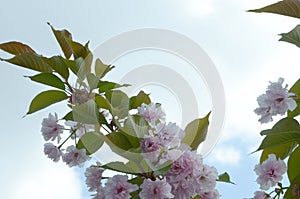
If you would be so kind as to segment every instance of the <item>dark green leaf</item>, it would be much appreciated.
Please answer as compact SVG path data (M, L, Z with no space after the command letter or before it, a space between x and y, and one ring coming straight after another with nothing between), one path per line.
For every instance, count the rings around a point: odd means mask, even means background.
M290 92L296 94L297 98L300 98L300 79L298 79L296 83L293 85L289 91ZM299 115L300 115L300 101L295 101L297 102L297 106L295 110L292 111L288 111L288 117L295 117Z
M63 90L65 89L65 86L63 81L55 75L51 73L41 73L34 76L29 76L29 78L33 81L47 85Z
M297 142L290 142L288 143L274 147L264 149L261 155L260 161L261 163L265 160L267 159L269 154L275 154L277 158L284 159L289 156L294 149L297 145Z
M71 49L75 59L80 58L78 57L86 58L90 53L89 49L88 49L87 45L85 46L84 46L81 44L72 40L72 39L67 38L65 39L67 43Z
M89 100L83 104L76 106L73 107L73 115L74 121L86 124L99 124L100 114L98 110L98 108L94 100Z
M101 108L109 110L111 109L111 107L107 99L100 95L96 95L95 97L95 101L99 109L100 108Z
M217 181L222 182L231 183L232 184L236 184L234 183L230 180L230 177L228 173L226 172L224 173L219 175L219 177Z
M106 135L107 139L108 137L107 143L114 152L119 152L119 150L123 150L126 151L132 148L134 148L133 147L128 139L123 133L117 132L113 132L111 133Z
M290 156L289 160L288 161L288 168L287 172L290 182L292 182L296 177L296 176L300 175L299 164L300 166L300 147L299 147L297 148L296 148Z
M296 142L300 141L300 128L299 124L296 119L288 118L283 118L274 125L272 129L268 132L267 136L265 137L257 151L264 149L270 148L279 147L282 145L288 146L288 144L293 145L295 141Z
M205 140L209 123L208 117L209 119L210 112L203 118L202 118L194 120L190 123L189 123L185 129L185 132L186 134L182 141L182 143L184 143L188 145L193 149L191 150L196 150L201 143Z
M85 133L79 140L76 147L79 149L86 149L87 156L88 155L90 155L96 152L100 149L104 142L103 135L99 132L87 132L89 133Z
M103 77L111 70L115 67L114 66L108 65L103 64L101 60L100 59L96 59L95 66L95 73L97 77L101 79Z
M69 121L74 121L73 114L73 112L71 111L67 113L62 119L67 120L65 121L71 120Z
M52 71L51 67L46 63L44 62L43 57L32 53L24 53L26 54L17 55L14 57L10 59L2 59L0 60L8 62L12 64L13 64L33 70L41 72L46 72L51 73Z
M119 172L130 174L135 174L137 173L130 168L126 166L123 162L118 162L118 161L116 162L111 162L107 164L100 166L103 168Z
M261 13L261 12L278 14L292 17L299 18L300 18L300 1L298 0L284 0L267 6L259 9L249 10L249 12L254 12Z
M68 67L71 65L75 65L76 64L75 61L71 60L67 60L60 56L54 56L50 58L44 58L44 60L53 70L59 74L66 80L68 79L69 75L69 71Z
M299 199L299 194L295 194L292 192L296 192L295 191L299 193L300 191L300 186L299 188L300 182L300 174L294 178L290 183L290 186L285 193L284 197L282 198L289 199Z
M270 131L272 129L267 129L260 132L261 137L262 136L267 135Z
M72 36L70 32L69 31L64 29L65 30L55 30L49 23L47 24L51 27L53 34L54 32L55 37L59 44L66 58L68 59L70 58L72 54L72 50L70 46L66 40L67 39L72 40Z
M149 104L151 103L151 99L149 98L149 94L147 94L143 91L140 91L137 96L134 96L130 98L130 109L135 109L140 106L144 103L145 104Z
M107 91L122 87L127 87L131 85L127 84L118 84L113 82L105 81L99 81L98 85L99 91L99 93L103 93Z
M281 39L280 37L279 41L284 41L295 45L300 48L300 25L297 25L294 29L287 33L283 33L279 35L281 35Z
M144 178L138 176L138 177L133 178L128 181L132 184L135 184L139 186L143 183Z
M13 41L11 42L9 42L0 44L0 49L4 51L14 55L18 55L27 53L31 53L35 54L35 51L27 45L19 42Z
M55 103L59 102L68 98L67 94L65 92L56 90L48 90L50 91L45 91L37 95L32 101L30 105L29 110L26 114L30 114L45 108Z

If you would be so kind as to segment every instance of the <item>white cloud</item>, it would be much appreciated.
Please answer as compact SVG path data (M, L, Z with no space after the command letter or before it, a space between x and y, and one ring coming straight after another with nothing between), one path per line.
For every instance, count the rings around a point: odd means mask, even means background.
M239 162L241 158L241 152L236 149L232 147L218 147L220 148L215 148L209 156L209 158L212 162L216 163L216 165L220 163L220 164L235 165L239 165Z

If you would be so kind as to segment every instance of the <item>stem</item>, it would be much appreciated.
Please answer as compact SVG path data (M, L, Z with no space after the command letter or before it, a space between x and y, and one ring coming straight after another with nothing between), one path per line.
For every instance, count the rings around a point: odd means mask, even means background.
M58 148L59 150L63 145L64 144L65 144L69 138L71 138L72 135L75 134L76 131L72 130L72 133L59 145Z
M64 82L72 93L73 93L73 89L69 83L70 82L65 81L67 82Z

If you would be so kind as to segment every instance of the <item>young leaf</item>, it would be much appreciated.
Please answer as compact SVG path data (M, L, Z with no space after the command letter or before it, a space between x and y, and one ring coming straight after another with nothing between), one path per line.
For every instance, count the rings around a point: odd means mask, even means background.
M297 98L300 98L300 79L298 79L296 83L293 85L289 91L290 92L296 94ZM295 117L299 115L300 115L300 101L296 101L297 105L296 109L292 111L288 111L288 117Z
M300 48L300 25L297 25L294 29L287 33L283 33L279 35L281 35L281 39L280 37L279 41L284 41L295 45Z
M228 173L226 172L224 173L219 175L219 177L217 181L222 182L231 183L232 184L236 184L234 183L230 180L230 177Z
M73 113L73 117L74 121L86 124L99 124L100 113L99 112L96 104L94 100L89 100L83 104L76 106L74 106L72 111Z
M11 42L9 42L0 44L0 49L4 51L14 55L18 55L27 53L31 53L36 54L34 50L27 45L19 42L13 41Z
M55 30L51 24L49 23L47 24L51 27L53 34L54 32L55 37L59 44L66 58L68 59L70 58L72 54L72 50L67 41L65 40L67 39L72 40L72 36L70 32L69 31L64 29L65 30Z
M137 96L135 96L131 97L129 103L130 101L130 109L135 109L140 106L144 103L146 104L150 104L151 103L151 99L149 98L149 94L147 94L143 91L140 91Z
M210 112L203 118L202 118L194 120L186 126L185 131L186 134L182 141L182 143L184 143L188 145L193 149L191 150L196 150L201 143L205 140L209 123L208 117L209 119Z
M108 65L103 64L101 60L98 58L97 57L95 64L95 73L97 77L101 79L103 77L111 70L115 67L114 66Z
M96 152L100 149L104 142L103 135L99 132L87 132L89 133L85 133L79 140L76 147L79 149L86 149L87 155L90 155Z
M33 81L47 85L63 90L65 89L65 86L63 81L55 75L51 73L41 73L34 76L29 76L29 78Z
M75 65L75 62L72 60L67 60L60 56L54 56L50 58L44 58L44 60L53 70L59 74L66 80L68 79L69 75L69 68L68 70L69 65Z
M267 6L259 9L249 10L249 12L254 12L261 13L261 12L278 14L292 17L299 18L300 18L300 1L298 0L284 0Z
M8 62L12 64L13 64L33 70L41 72L46 72L51 73L52 71L51 67L43 60L43 57L32 53L24 53L26 54L17 55L14 57L10 59L2 59L0 60Z
M127 87L131 85L127 84L123 84L121 85L113 82L105 81L99 81L98 85L99 91L99 93L103 93L107 91L122 87Z
M37 95L32 101L30 105L29 110L27 113L27 114L31 114L35 112L45 108L55 103L59 102L68 98L67 94L65 92L56 90L47 90L49 91L45 91Z
M132 170L132 169L128 167L122 162L116 161L118 162L111 162L107 164L101 166L102 168L111 170L124 173L131 174L136 174L136 172Z
M287 172L290 182L292 182L299 174L300 176L299 164L300 166L300 147L299 147L294 150L294 151L290 156L289 160L288 161L288 168Z

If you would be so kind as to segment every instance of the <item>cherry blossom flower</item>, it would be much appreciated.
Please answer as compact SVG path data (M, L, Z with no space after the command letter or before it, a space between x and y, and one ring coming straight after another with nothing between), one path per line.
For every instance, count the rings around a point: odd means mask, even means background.
M80 105L88 101L88 100L92 99L92 95L89 92L87 88L83 88L85 89L73 89L73 92L71 98L70 96L70 101L71 103L76 105Z
M174 123L169 122L168 124L164 123L159 123L156 127L156 132L161 141L161 145L167 149L171 148L178 147L181 142L182 138L184 137L185 133L179 126Z
M65 122L65 125L71 127L72 130L76 130L76 135L79 138L81 138L84 134L88 132L93 131L95 130L95 126L90 124L84 124L73 121L69 121L69 120ZM75 136L72 136L72 137L74 140Z
M211 167L207 165L203 165L202 170L201 168L200 174L201 175L197 176L197 180L199 185L198 190L199 188L199 192L208 192L214 189L216 185L216 181L218 178L218 173L216 168L215 167Z
M260 188L263 190L267 190L271 187L276 185L283 177L281 176L287 171L287 167L285 163L285 162L280 159L277 160L275 155L273 154L268 155L268 157L269 158L260 164L256 165L254 170L258 176L257 181L258 184L260 184Z
M57 137L58 143L61 139L60 134L64 132L63 131L64 127L63 126L58 124L58 117L56 113L55 114L54 116L50 113L48 117L49 118L44 118L42 122L42 126L41 131L43 136L45 140L46 141L50 141L48 140L54 141Z
M104 169L100 168L101 164L98 162L97 161L96 165L92 165L86 169L85 175L86 177L86 183L89 188L89 191L95 191L101 186L102 174L104 171Z
M62 153L58 147L57 147L51 143L45 143L44 146L44 152L46 156L47 154L47 157L51 159L55 162L58 162L59 161L61 156L62 156Z
M142 189L139 195L141 199L164 199L173 198L174 196L175 195L171 194L171 185L168 183L167 183L165 179L159 180L161 179L157 179L154 181L147 179L145 179L141 185L141 189Z
M147 105L148 104L143 103L140 107L137 108L138 112L138 116L139 115L145 118L145 119L151 126L155 126L157 122L162 121L164 121L165 115L166 114L162 111L161 106L160 104L151 103Z
M260 191L256 191L254 194L254 198L252 199L271 199L271 197L270 197L264 192Z
M154 136L146 135L142 140L140 144L143 152L143 157L151 162L157 162L160 154L160 141L158 137L156 136Z
M139 189L140 188L136 185L131 184L127 181L128 179L128 177L123 175L116 175L111 178L107 180L106 186L104 187L105 199L130 199L130 193L135 191Z
M97 189L97 190L96 194L95 194L91 196L95 196L91 199L105 199L105 197L104 188L101 186L100 185Z
M218 199L220 197L219 194L218 190L214 189L213 190L199 194L200 198L203 199Z
M285 87L281 87L284 80L283 78L279 78L278 82L270 82L270 84L265 94L260 95L257 99L258 105L259 103L259 108L255 108L254 112L262 117L258 120L262 123L266 123L273 120L272 117L278 114L283 115L289 110L293 111L297 106L296 102L293 98L289 98L296 95L292 93L289 93L287 89L287 84Z
M82 167L85 161L89 160L89 158L86 154L86 150L84 149L82 149L78 150L75 146L71 145L72 146L68 146L66 150L67 151L62 157L63 161L70 167L77 166Z

